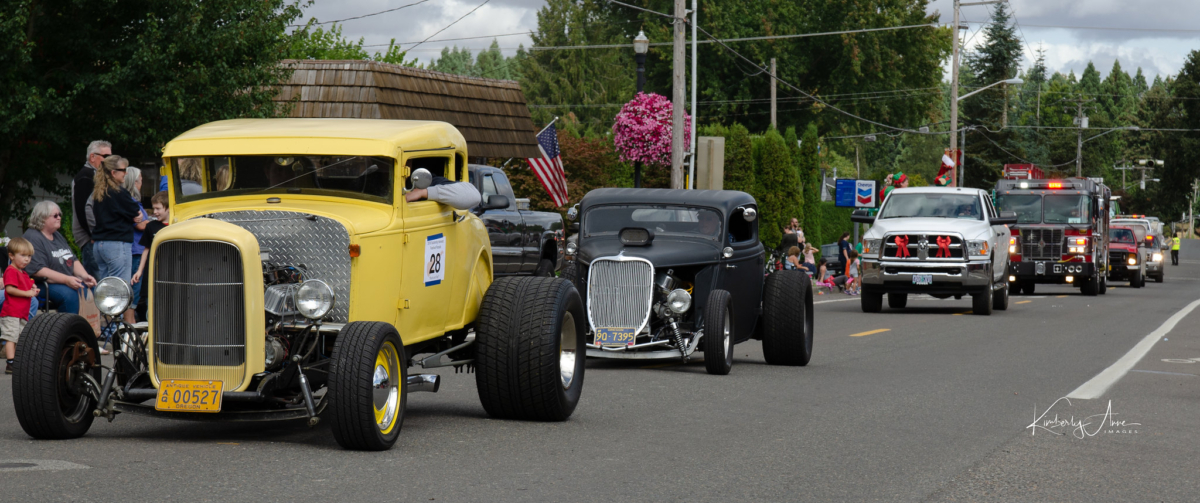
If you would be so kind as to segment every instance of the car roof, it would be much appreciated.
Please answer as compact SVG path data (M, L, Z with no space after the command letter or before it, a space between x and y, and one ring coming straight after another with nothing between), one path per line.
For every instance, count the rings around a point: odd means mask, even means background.
M950 194L954 193L978 195L983 189L956 187L945 187L928 186L924 187L895 188L890 194L919 193L941 193Z
M758 205L753 197L745 192L726 190L702 190L623 188L603 188L590 191L580 203L581 211L593 206L609 204L653 204L715 207L727 215L736 208L743 205Z
M399 151L432 150L466 150L466 141L456 127L444 122L373 119L317 118L281 118L277 119L234 119L207 123L183 133L167 143L163 150L163 157L223 155L263 155L282 154L399 156Z

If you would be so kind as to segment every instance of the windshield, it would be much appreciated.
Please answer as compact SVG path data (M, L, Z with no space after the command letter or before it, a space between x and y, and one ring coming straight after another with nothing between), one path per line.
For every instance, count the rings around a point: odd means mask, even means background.
M1042 197L1039 195L997 195L996 202L997 211L1012 211L1016 213L1018 217L1018 223L1041 223L1042 215Z
M172 158L171 163L171 179L182 202L235 195L258 194L310 194L363 199L391 204L392 198L394 160L390 158L369 156L214 156L204 157Z
M913 193L889 195L879 215L879 219L917 217L950 218L981 220L983 214L979 198L973 194Z
M1110 229L1110 242L1119 243L1134 244L1135 240L1134 233L1128 229Z
M1090 214L1089 209L1090 197L1085 195L1046 195L1044 203L1044 223L1087 224L1090 220Z
M639 227L649 229L659 236L666 235L675 235L720 240L721 226L721 219L719 214L711 209L690 207L641 205L639 206L604 206L590 209L583 218L586 236L615 235L622 229L628 227Z

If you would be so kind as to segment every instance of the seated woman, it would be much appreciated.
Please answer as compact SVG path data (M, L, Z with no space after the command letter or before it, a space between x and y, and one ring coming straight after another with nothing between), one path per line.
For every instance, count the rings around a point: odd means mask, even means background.
M799 256L800 254L800 250L798 246L791 246L788 250L784 265L784 270L794 270L801 269L801 265Z
M59 312L77 314L79 310L78 294L81 288L95 286L97 280L86 272L81 262L75 258L65 238L59 231L62 224L62 211L53 201L40 201L33 208L29 221L29 228L22 236L33 244L35 251L33 258L25 271L36 279L45 279L48 283L47 295L50 301L56 305Z

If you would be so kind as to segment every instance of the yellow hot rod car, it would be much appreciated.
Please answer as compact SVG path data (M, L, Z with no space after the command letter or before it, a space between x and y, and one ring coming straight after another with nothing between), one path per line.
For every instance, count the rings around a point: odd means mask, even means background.
M482 406L493 417L567 420L578 402L583 381L584 312L579 293L569 282L554 278L502 278L494 281L488 233L476 214L432 200L407 201L405 195L420 188L432 198L436 187L467 181L467 144L455 127L439 122L353 119L245 119L213 122L186 132L165 145L162 157L170 179L171 222L156 236L148 256L149 322L129 326L118 319L131 300L131 286L119 278L103 278L94 290L98 308L116 328L112 363L101 358L92 327L76 314L39 315L22 334L21 361L13 380L15 408L21 425L30 436L42 439L74 438L86 433L94 418L132 412L190 420L328 420L337 442L348 449L381 450L392 446L400 432L409 391L438 391L438 374L408 374L408 367L473 369ZM494 196L478 209L509 203Z

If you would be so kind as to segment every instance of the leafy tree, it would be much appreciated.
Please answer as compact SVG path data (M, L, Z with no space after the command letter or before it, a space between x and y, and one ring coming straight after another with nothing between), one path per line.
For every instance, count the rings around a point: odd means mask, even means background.
M481 51L473 61L469 48L443 48L440 58L433 60L427 68L431 70L459 75L504 80L520 80L520 60L527 56L523 44L519 49L517 55L513 57L505 57L500 49L498 42L494 39L488 49Z
M459 75L474 76L475 72L474 64L470 50L467 47L459 48L455 45L452 49L444 47L440 53L440 57L434 60L429 64L428 69L441 72Z
M800 210L801 206L799 190L799 181L792 156L783 138L774 128L770 128L759 140L757 162L755 169L756 190L752 194L758 203L760 215L759 233L760 239L767 247L772 249L778 246L782 238L782 229L790 218Z
M113 142L115 152L139 162L156 162L164 142L197 125L220 119L275 116L281 107L271 100L277 92L274 86L290 73L278 63L286 56L290 41L285 30L301 13L296 3L284 0L152 0L130 3L6 0L0 3L0 83L5 91L0 98L0 189L0 222L27 215L27 201L36 187L63 195L67 189L57 182L58 175L73 175L83 163L87 143L100 138Z
M792 162L792 166L795 171L796 179L797 183L794 187L800 202L791 217L797 218L799 222L805 222L804 185L804 176L801 165L802 164L800 143L796 131L795 127L788 127L785 132L784 139L786 145L787 145Z
M342 27L334 22L328 30L319 26L317 18L311 18L306 25L294 31L291 35L287 53L289 59L342 60L370 60L407 66L415 66L417 60L405 61L406 52L401 50L393 37L385 51L369 55L364 47L364 39L360 38L357 42L351 42L342 35Z

